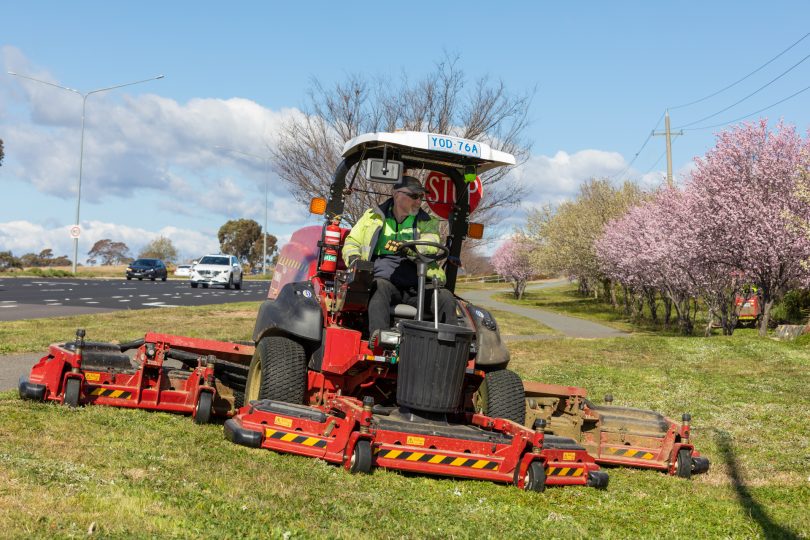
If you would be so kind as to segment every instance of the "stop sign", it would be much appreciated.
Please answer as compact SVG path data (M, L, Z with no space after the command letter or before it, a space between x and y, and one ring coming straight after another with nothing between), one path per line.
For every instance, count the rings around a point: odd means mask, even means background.
M449 177L438 172L431 171L425 181L426 199L429 207L436 215L444 219L448 219L451 211L456 200L456 194L455 187L452 181ZM483 189L481 179L477 176L474 182L468 184L470 213L476 209L481 200L483 193Z

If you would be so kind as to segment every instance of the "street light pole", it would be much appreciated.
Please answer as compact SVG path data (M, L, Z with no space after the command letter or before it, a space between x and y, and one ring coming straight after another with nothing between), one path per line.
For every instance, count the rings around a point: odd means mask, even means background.
M262 273L266 277L267 271L267 237L268 215L268 200L269 178L269 157L265 157L258 155L241 151L236 149L222 146L215 146L215 148L255 158L263 161L265 165L265 191L264 189L265 199L264 226L263 235L263 248Z
M80 223L80 209L83 163L83 153L85 126L85 118L87 98L93 94L147 82L164 78L164 75L160 75L150 78L122 84L97 89L84 93L72 88L67 87L46 81L8 71L8 74L65 90L81 96L83 100L82 107L80 149L79 174L78 178L76 212L75 225L78 230ZM75 236L73 244L73 250L72 273L76 274L77 270L78 248L78 236Z

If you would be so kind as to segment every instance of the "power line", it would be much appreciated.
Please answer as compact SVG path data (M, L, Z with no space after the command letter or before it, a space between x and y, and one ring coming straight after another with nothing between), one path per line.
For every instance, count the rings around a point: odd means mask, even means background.
M634 155L632 159L624 169L618 173L614 174L611 179L624 175L628 171L644 149L652 137L655 130L657 128L665 114L666 113L662 113L650 133L642 144L638 151Z
M669 108L672 110L687 107L699 103L717 95L735 86L761 70L783 55L809 36L810 36L809 32L778 54L756 69L733 83L711 94L697 100Z
M810 85L803 89L777 102L756 111L727 122L708 126L702 126L688 129L685 131L691 131L715 128L728 125L758 114L778 105L810 89Z
M680 126L676 129L680 129L697 124L706 120L714 117L730 109L751 97L778 80L785 75L797 67L808 59L810 55L808 55L776 77L767 83L748 95L729 106L703 118Z

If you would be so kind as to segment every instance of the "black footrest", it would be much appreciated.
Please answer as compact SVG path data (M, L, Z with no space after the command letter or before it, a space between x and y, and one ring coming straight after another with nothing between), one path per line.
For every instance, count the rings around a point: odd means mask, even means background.
M235 420L230 419L225 422L224 429L224 437L231 442L245 446L254 448L258 448L261 446L262 438L262 433L242 428Z

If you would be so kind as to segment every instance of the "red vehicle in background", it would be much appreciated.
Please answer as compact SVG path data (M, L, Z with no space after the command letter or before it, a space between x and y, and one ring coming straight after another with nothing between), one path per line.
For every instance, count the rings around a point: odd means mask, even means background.
M762 310L761 291L755 286L748 286L742 292L737 294L735 300L735 309L737 316L738 324L742 324L747 323L754 327L758 326L762 316Z

